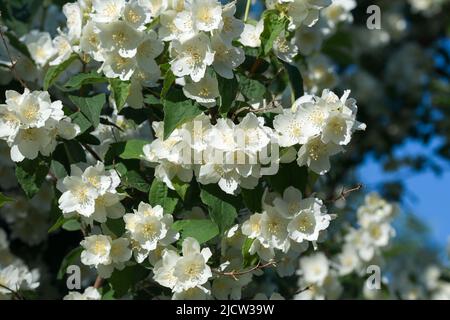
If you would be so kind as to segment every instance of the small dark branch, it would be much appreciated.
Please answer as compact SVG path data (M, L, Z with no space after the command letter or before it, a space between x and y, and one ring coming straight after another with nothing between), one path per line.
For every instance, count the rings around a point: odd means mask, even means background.
M0 283L0 287L1 287L11 292L16 298L16 299L21 300L25 300L25 299L19 292L15 291L8 287L1 284Z
M338 196L330 199L328 200L325 201L329 203L335 202L339 200L344 200L352 193L358 191L363 188L363 184L359 183L357 185L353 187L348 189L342 188L342 189Z
M17 63L18 62L14 59L13 59L6 41L2 28L1 24L0 27L0 35L2 39L3 44L4 44L7 54L11 64L11 66L7 67L10 69L14 76L20 83L24 88L28 88L26 84L19 76L17 72L15 67ZM0 19L1 17L1 11L0 13Z
M260 260L257 265L247 270L237 271L223 272L215 270L214 272L217 274L224 276L229 276L234 278L234 280L238 280L238 277L245 274L250 273L257 270L263 269L269 267L276 266L276 265L275 261L270 261L262 265Z
M101 157L91 148L88 144L82 143L82 145L86 150L87 151L98 161L102 161Z
M97 277L94 284L94 288L99 289L101 287L102 287L104 279L99 276L97 276Z
M298 294L304 292L308 290L313 286L310 285L305 287L300 289L293 294Z

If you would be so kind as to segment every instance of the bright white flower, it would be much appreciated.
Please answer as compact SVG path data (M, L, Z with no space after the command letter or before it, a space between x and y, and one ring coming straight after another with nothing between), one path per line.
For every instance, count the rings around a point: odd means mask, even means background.
M105 60L101 68L106 77L111 78L119 78L123 81L128 81L131 77L137 68L136 58L127 58L123 57L117 53L113 52L103 54Z
M223 23L221 29L220 36L224 41L230 45L232 41L240 36L244 29L244 25L243 21L234 17L236 10L236 0L228 3L223 6L222 15L222 21Z
M353 16L351 11L356 8L356 0L332 0L331 5L327 7L322 10L322 14L326 19L331 28L335 28L336 25L340 22L344 22L353 23Z
M321 200L313 198L307 198L302 201L302 206L299 212L287 226L290 238L297 242L301 242L304 240L313 241L317 241L319 237L319 232L326 229L329 225L331 219L330 215L324 214Z
M326 144L321 141L320 137L317 137L310 140L299 149L298 155L297 162L299 166L307 165L311 170L318 174L322 175L330 170L330 156L337 154L343 151L343 148L340 146L332 143Z
M66 24L68 31L68 38L73 41L78 40L81 36L82 29L83 23L83 11L78 1L73 3L67 3L63 5L62 10L67 19Z
M134 27L123 21L117 21L107 24L103 24L98 26L100 30L99 37L101 44L102 48L106 50L113 51L117 52L121 57L126 58L133 58L136 54L138 45L140 44L143 38L143 34L135 29Z
M125 0L92 0L92 6L94 13L90 15L94 22L103 23L109 23L117 21L122 15L123 11L125 7Z
M289 39L291 40L286 39L286 37L283 31L275 40L273 44L273 49L278 58L286 62L291 63L293 62L293 58L297 55L298 51L298 47L295 43L296 39L295 38Z
M64 36L58 36L53 39L53 45L56 51L56 57L49 62L50 67L51 66L58 65L67 60L71 56L72 52L73 52L72 47L68 39Z
M245 59L245 54L242 48L234 47L231 43L227 44L220 35L216 35L212 37L211 42L212 48L215 53L213 65L215 71L221 76L228 79L232 79L234 75L233 70L243 63Z
M92 265L96 267L101 264L106 265L110 264L112 262L110 253L111 253L112 240L111 237L103 235L93 235L87 237L81 241L81 245L84 249L81 254L81 262L86 265L90 266Z
M216 105L216 99L220 96L218 87L218 83L216 78L209 75L205 75L200 81L196 82L189 82L183 87L183 91L185 96L196 101L200 104L207 107L212 107Z
M200 33L195 36L182 42L176 40L172 42L172 47L171 54L174 60L170 61L172 72L179 77L190 76L193 81L196 82L200 81L205 75L206 67L212 64L214 59L214 54L210 47L210 40L205 34Z
M82 34L80 40L80 47L81 51L86 53L90 55L97 61L104 61L103 50L102 52L99 34L100 31L94 22L88 21L82 30Z
M211 295L210 290L207 289L202 287L195 287L184 291L178 292L174 292L172 296L172 300L208 300L212 298Z
M58 180L57 188L63 193L59 199L58 203L60 208L64 214L78 213L90 222L93 220L101 221L105 219L105 215L113 218L120 216L124 209L120 203L122 196L117 195L115 189L120 183L120 179L115 170L105 171L103 163L99 162L94 166L90 166L83 173L79 168L74 165L71 166L71 176L66 177L62 180ZM109 214L105 212L108 208Z
M310 27L314 25L318 21L319 17L319 11L325 7L331 4L331 0L293 0L288 2L286 1L279 1L286 4L286 8L290 21L289 29L293 30L298 28L303 25Z
M221 3L215 0L192 0L191 5L191 11L193 23L196 30L208 32L217 29L221 26L222 22L222 8Z
M48 32L40 32L36 30L32 30L32 31L21 38L21 41L24 42L27 47L34 62L40 67L44 67L47 63L57 52L53 45L51 37Z
M339 272L340 275L346 275L358 269L360 265L360 261L356 248L350 244L345 244L342 251L338 256Z
M84 291L83 293L78 292L76 291L72 291L67 294L63 299L64 300L101 300L101 295L97 289L93 287L87 287Z
M327 258L324 254L320 252L300 259L300 271L306 283L311 284L316 284L321 285L326 278L329 272L329 262Z
M201 250L198 241L193 238L189 237L183 240L182 251L183 255L177 262L174 268L173 275L178 279L173 289L176 292L184 291L205 284L212 275L210 267L206 264L212 254L209 248L205 248Z
M140 262L147 258L150 251L155 250L159 244L168 245L178 239L179 234L170 229L174 220L171 214L164 214L162 207L158 205L154 207L142 202L139 205L138 210L134 210L134 213L127 214L123 217L126 224L125 227L132 239L138 247L135 253L136 259Z
M144 6L139 3L139 0L130 0L126 5L123 12L123 19L130 25L138 30L142 31L145 30L145 26L150 20L150 10Z
M308 121L309 119L305 116L305 112L299 107L295 112L289 109L285 109L282 114L276 116L273 123L274 128L279 135L278 141L281 147L286 147L292 146L298 144L305 144L311 136L311 133L307 130L310 126Z
M244 46L253 47L259 47L261 44L260 36L264 29L264 20L261 19L256 25L256 26L249 24L245 24L244 28L240 36L239 42L240 41Z
M182 249L183 256L179 256L176 252L170 250L166 250L163 255L162 260L155 265L154 272L154 280L163 286L171 288L173 292L182 292L197 287L201 288L208 280L212 275L210 267L206 264L212 254L209 248L205 248L201 250L198 241L193 238L189 237L183 240Z

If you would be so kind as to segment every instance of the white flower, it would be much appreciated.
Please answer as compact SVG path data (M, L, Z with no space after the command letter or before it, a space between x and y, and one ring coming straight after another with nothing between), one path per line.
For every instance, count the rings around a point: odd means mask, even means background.
M104 23L108 23L117 21L122 15L123 11L125 7L125 0L92 0L92 6L94 13L90 15L94 22Z
M190 76L193 81L196 82L200 81L205 75L206 67L212 64L214 59L214 54L210 47L210 40L205 34L200 33L182 42L176 40L172 42L172 48L171 53L173 58L170 62L172 72L179 77Z
M293 62L293 58L297 55L298 51L298 47L295 43L296 39L294 38L288 40L285 35L284 30L275 40L273 44L273 49L278 58L286 62L291 63Z
M185 96L196 101L200 104L207 107L212 107L216 105L216 98L218 98L220 94L219 95L218 83L216 78L209 75L205 75L200 81L196 82L189 82L183 87L183 91Z
M326 19L331 28L335 28L336 25L340 22L344 22L353 23L353 16L351 12L356 6L356 0L332 0L331 5L327 7L322 10L322 14Z
M154 272L154 280L163 286L171 288L173 292L183 292L190 289L198 287L201 288L208 280L212 275L210 267L206 264L212 254L209 248L205 248L201 250L198 241L193 238L189 237L183 240L182 249L183 256L180 256L175 252L171 250L167 250L163 253L162 260L155 265Z
M298 155L297 162L299 166L307 165L311 170L318 174L322 175L330 170L330 162L329 160L330 156L334 155L343 151L342 147L333 143L325 144L321 141L320 137L317 137L310 140L299 149Z
M82 34L80 40L80 47L81 51L88 54L92 56L94 60L99 61L104 61L103 52L100 45L100 40L99 33L100 31L94 22L88 21L82 30Z
M63 5L62 10L67 19L66 24L68 31L68 36L70 40L78 40L81 36L83 21L83 11L78 1L73 3L67 3Z
M256 25L256 26L249 24L245 24L244 29L241 34L240 37L239 41L245 46L252 47L259 47L261 44L260 36L264 29L264 20L261 19Z
M150 21L150 10L144 6L140 4L138 0L130 0L126 5L123 12L123 18L128 24L141 31L145 30L145 24Z
M108 53L104 53L104 62L101 68L106 77L111 78L119 78L123 81L128 81L131 77L137 68L136 58L127 58L123 57L117 53L113 52Z
M76 291L72 291L67 294L63 299L64 300L101 300L101 295L97 289L93 287L87 287L82 294Z
M287 14L290 18L290 22L289 29L293 30L303 25L310 27L314 25L318 21L319 17L319 10L331 4L331 0L293 0L288 2L284 1L279 1L286 3Z
M178 279L173 289L176 292L184 291L205 284L212 275L210 267L206 264L212 254L209 248L205 248L200 251L200 244L193 238L189 237L183 240L182 251L183 255L177 262L174 268L173 275Z
M208 32L217 29L221 26L222 20L222 7L219 1L213 0L192 0L191 5L191 11L193 23L196 30Z
M299 211L289 223L287 228L291 239L297 242L301 242L304 240L313 241L317 241L319 237L319 232L326 229L330 224L331 216L323 212L324 208L321 200L314 198L306 198L301 201Z
M230 45L232 41L240 36L244 29L244 24L241 20L234 17L236 10L236 0L228 3L223 6L222 15L222 19L223 23L220 31L220 36L224 41Z
M105 215L112 217L117 217L123 214L123 208L119 201L123 198L116 194L116 188L120 183L120 179L114 170L105 171L103 163L99 162L94 166L90 166L83 172L79 168L74 165L71 166L71 176L66 177L62 180L58 180L57 188L63 193L59 199L58 203L60 208L64 214L77 213L86 218L89 223L93 220L101 221L105 219ZM105 213L107 207L110 212L109 214Z
M56 51L56 57L52 59L49 63L50 66L58 65L67 60L71 56L72 52L73 52L72 47L68 39L64 36L58 36L53 39L53 45Z
M90 266L92 265L96 267L101 264L106 265L110 264L112 262L110 253L111 253L112 240L109 236L101 235L93 235L87 237L81 241L81 245L84 249L81 254L81 262L86 265Z
M126 58L133 58L136 54L138 45L141 43L143 35L142 33L138 31L126 22L122 21L117 21L107 24L103 24L98 26L100 30L99 37L101 44L102 48L110 51L114 51L118 53L121 57Z
M278 141L281 147L287 147L292 146L298 144L305 144L311 136L311 132L308 130L311 126L309 124L308 120L303 109L299 108L295 111L285 109L282 114L275 116L273 124L275 130L279 135L279 139Z
M34 62L40 67L45 66L50 59L56 54L56 50L53 46L52 40L50 34L47 32L40 32L36 30L32 30L32 31L21 38L21 41L24 42L27 47Z
M164 214L162 207L158 205L153 207L148 204L141 202L138 207L138 210L134 210L134 213L127 214L123 217L126 224L125 227L132 239L138 247L135 251L136 259L141 262L148 257L149 252L155 250L159 244L168 245L178 239L179 234L170 229L173 222L173 217L169 214Z
M234 74L233 71L235 69L244 62L245 58L245 54L242 48L234 47L231 43L227 44L220 35L216 35L212 37L211 42L212 48L215 53L213 65L215 71L221 76L228 79L232 79Z
M207 300L211 299L211 294L210 290L207 289L202 287L195 287L184 291L178 292L174 292L172 296L172 300Z
M339 273L341 275L346 275L358 269L359 265L360 265L360 261L356 248L350 244L344 244L342 252L338 255Z
M306 283L311 284L316 284L321 285L324 281L328 275L329 271L329 262L327 258L324 254L320 252L300 259L300 271Z

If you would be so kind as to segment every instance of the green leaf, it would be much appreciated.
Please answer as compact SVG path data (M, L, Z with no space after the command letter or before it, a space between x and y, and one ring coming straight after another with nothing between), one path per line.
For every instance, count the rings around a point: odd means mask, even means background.
M130 81L123 81L118 78L113 78L115 79L109 79L109 80L111 87L111 92L113 96L116 103L117 110L120 111L124 106L130 93L131 83Z
M45 180L45 178L49 171L50 163L48 158L39 157L33 160L26 159L21 162L17 163L16 168L16 176L20 185L28 198L32 198L39 190L42 184Z
M157 205L161 205L164 209L164 213L168 213L172 214L173 213L178 202L178 197L174 194L173 190L170 190L165 183L155 178L152 183L149 194L149 204L153 206Z
M106 98L105 94L99 94L92 97L87 97L69 96L70 100L79 108L81 112L90 122L96 129L100 121L100 115L103 107L106 102Z
M244 203L249 210L254 213L257 212L262 212L262 199L264 192L264 190L261 184L258 184L256 188L253 189L249 189L241 188L241 193Z
M236 98L238 91L239 86L237 81L235 77L232 79L227 79L217 76L220 96L220 104L219 111L222 115L226 115L231 108Z
M99 83L107 82L107 78L106 78L100 74L95 71L93 71L89 73L83 73L77 74L72 77L66 82L64 86L67 88L74 89L78 89L85 85Z
M198 105L191 100L184 97L183 93L178 90L174 90L169 92L167 96L164 100L164 139L170 136L171 133L179 126L193 119L202 113L202 111Z
M62 224L61 228L67 231L74 231L81 230L81 226L80 222L75 219L70 219L68 220Z
M160 96L163 98L166 96L170 89L176 78L171 69L168 69L168 70L165 75L163 85Z
M291 65L285 62L284 65L287 71L292 90L294 94L295 99L297 99L304 95L303 79L299 70L296 66Z
M72 122L78 124L80 128L80 135L82 134L91 127L92 127L92 124L87 117L83 115L79 110L71 115L70 116Z
M131 188L136 189L142 192L148 192L150 188L150 186L148 183L137 171L133 170L129 170L121 178L123 185L127 188Z
M9 32L4 32L4 35L8 38L9 42L11 45L13 47L25 56L29 58L32 63L34 63L34 61L32 58L26 45L17 38L13 33Z
M70 164L72 164L82 162L86 162L86 155L85 151L79 142L75 140L65 140L63 144L67 155L67 158Z
M269 10L264 12L264 29L260 37L262 45L260 50L262 55L266 55L272 50L273 44L282 31L286 30L287 25L288 21L285 17L281 16L277 10Z
M56 231L60 228L62 227L62 225L66 223L69 219L66 218L62 215L60 215L54 224L49 228L48 233L52 233Z
M119 298L123 296L129 292L138 282L145 279L149 275L150 271L143 267L139 265L135 265L131 266L127 266L122 270L115 269L108 281L114 291L114 297Z
M174 187L176 192L184 202L187 192L190 186L190 184L185 182L180 181L176 178L172 181L173 187Z
M124 220L120 218L121 219L108 219L106 223L106 227L117 237L118 237L122 236L125 231L125 224Z
M246 238L242 246L242 250L243 264L243 268L254 266L258 263L259 259L258 255L256 253L251 255L249 251L254 241L254 239Z
M78 55L74 54L72 54L69 58L60 64L55 66L50 67L47 72L44 79L43 88L46 92L47 91L49 87L53 85L53 84L66 69L77 59L78 59Z
M149 141L144 140L132 139L134 140L129 140L124 144L124 148L122 152L119 155L120 158L125 159L142 159L143 153L143 147L148 144L149 144Z
M182 236L182 240L188 237L192 237L196 239L201 244L210 240L215 237L219 234L219 229L217 225L212 221L208 219L196 219L192 220L179 220L175 222L171 227L175 230L181 232Z
M69 252L64 258L58 271L57 275L57 279L59 280L63 279L63 278L66 273L67 267L76 263L80 257L81 253L84 249L81 247L77 247Z
M4 195L0 192L0 208L6 203L12 202L15 200L12 198L10 198Z
M205 203L209 208L209 214L211 218L218 226L221 234L234 225L237 215L237 211L235 203L236 197L226 194L215 185L209 185L203 186L200 193L200 197L203 203Z
M299 167L296 162L293 162L288 164L281 164L279 170L277 174L272 176L265 176L268 180L271 187L276 191L282 194L287 187L292 186L298 189L304 193L307 185L308 178L308 174L306 166Z
M266 87L260 82L259 81L248 78L242 75L239 75L239 87L240 91L246 98L250 100L255 101L261 100L264 96L266 92Z

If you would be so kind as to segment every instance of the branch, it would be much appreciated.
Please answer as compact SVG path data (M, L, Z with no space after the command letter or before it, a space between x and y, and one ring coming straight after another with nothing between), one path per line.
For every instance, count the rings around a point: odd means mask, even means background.
M260 260L257 265L247 270L237 271L234 270L229 272L221 272L217 270L214 270L214 272L220 275L226 276L230 276L234 278L234 280L238 280L238 278L237 277L245 274L250 273L254 271L262 269L273 266L277 266L276 265L275 261L270 261L262 265Z
M98 289L102 286L103 282L103 278L102 278L99 276L98 275L93 286L94 288Z
M0 34L2 41L4 45L9 59L10 59L11 65L12 66L8 66L8 67L14 75L14 76L20 83L24 88L28 88L26 84L19 76L17 72L15 67L17 63L17 61L13 60L2 29L2 27L0 24ZM0 13L0 18L1 16L1 11Z
M15 291L8 287L4 285L0 284L0 287L5 289L9 291L19 300L25 300L25 299L22 295L21 296L19 292Z
M82 143L82 145L86 150L87 151L97 160L101 162L102 162L102 160L100 156L88 145L84 143Z
M348 189L342 188L342 189L338 196L330 199L328 200L325 201L327 202L335 202L339 200L344 200L353 192L358 191L363 188L363 184L359 183L357 185L353 187Z

